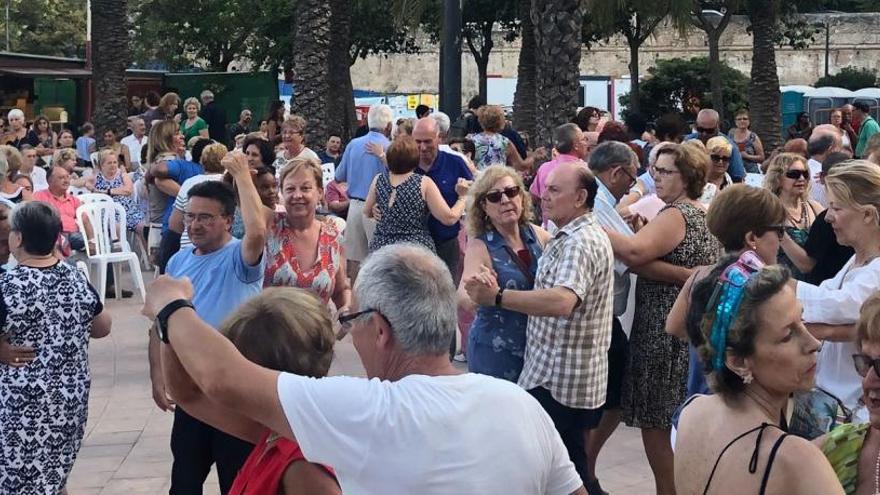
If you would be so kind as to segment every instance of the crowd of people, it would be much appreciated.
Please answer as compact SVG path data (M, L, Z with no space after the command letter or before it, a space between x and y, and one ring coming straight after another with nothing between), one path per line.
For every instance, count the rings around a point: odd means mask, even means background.
M879 489L874 462L880 455L880 190L880 128L860 101L832 112L831 124L813 126L804 115L788 130L785 146L767 153L744 110L726 135L716 111L700 110L691 129L673 114L648 125L635 114L617 123L590 106L553 131L553 149L533 149L498 107L474 99L460 119L422 107L416 119L395 120L390 106L372 105L363 128L346 144L335 134L325 143L306 143L308 121L274 102L257 130L249 108L227 127L209 91L183 101L174 93L133 99L126 137L107 129L97 144L94 125L55 133L43 117L27 128L22 111L11 110L0 150L0 263L0 290L0 492L55 493L62 491L84 434L89 389L88 339L106 335L111 327L97 291L72 264L96 227L77 225L78 192L104 194L125 208L127 229L140 238L160 274L147 295L144 313L153 320L148 347L153 399L162 410L173 411L171 493L199 493L213 464L223 493L604 493L596 465L604 445L621 422L639 429L658 493L726 493L741 487L761 493L870 493ZM336 341L350 337L369 378L327 377Z

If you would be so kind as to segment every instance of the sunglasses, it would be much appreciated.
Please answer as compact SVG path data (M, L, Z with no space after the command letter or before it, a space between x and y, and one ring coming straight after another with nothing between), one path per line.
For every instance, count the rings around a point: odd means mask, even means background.
M369 308L362 311L357 312L348 314L341 315L338 317L338 321L341 326L346 332L351 329L354 320L364 315L376 312L376 309Z
M714 134L717 132L717 128L705 128L697 126L695 131L699 134Z
M852 356L856 372L862 377L866 377L870 369L873 368L876 376L880 379L880 359L875 359L863 354L853 354Z
M785 172L785 177L790 179L797 180L798 178L809 179L811 173L807 170L797 170L793 169Z
M520 195L521 190L519 186L512 186L500 191L492 191L485 194L485 198L488 202L493 203L497 203L501 201L503 195L508 197L506 198L512 199Z
M785 225L774 225L772 226L766 226L759 230L758 232L762 235L767 232L774 231L778 236L780 241L784 240L785 230Z
M710 155L712 161L719 162L727 162L731 161L729 156L725 156L714 154Z

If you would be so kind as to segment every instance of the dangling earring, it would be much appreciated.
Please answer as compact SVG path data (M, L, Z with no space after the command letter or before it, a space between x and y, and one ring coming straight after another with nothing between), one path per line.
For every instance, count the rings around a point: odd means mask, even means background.
M747 373L746 375L742 377L742 379L743 383L747 385L752 383L753 379L753 375L751 373Z
M750 245L750 249L753 251L757 250L756 249L756 243L755 245L754 243Z

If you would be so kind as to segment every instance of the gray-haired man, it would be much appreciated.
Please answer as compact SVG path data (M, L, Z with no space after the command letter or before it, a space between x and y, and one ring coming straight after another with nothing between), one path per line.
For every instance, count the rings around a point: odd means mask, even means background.
M175 352L195 383L223 407L260 423L284 437L295 440L308 460L333 466L344 493L433 494L462 493L545 494L587 494L552 423L536 401L512 383L477 374L461 374L448 362L448 345L456 326L456 290L444 262L422 247L395 244L376 251L364 263L354 289L353 312L339 319L347 327L370 380L344 376L316 379L265 369L246 360L229 342L185 307L165 314L169 345L163 346L163 353ZM162 277L152 284L144 312L150 317L193 294L188 281ZM170 377L173 393L185 393L174 388L174 376Z

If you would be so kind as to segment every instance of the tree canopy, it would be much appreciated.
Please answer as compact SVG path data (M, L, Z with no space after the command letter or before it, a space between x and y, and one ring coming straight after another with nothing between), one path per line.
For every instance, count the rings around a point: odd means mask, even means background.
M9 34L10 44L9 51L32 54L69 57L85 57L86 18L85 2L80 0L10 0L9 9ZM5 50L6 20L4 13L0 10L0 50Z
M813 86L818 87L831 86L844 88L854 91L865 88L875 87L877 80L877 72L874 70L849 67L845 67L837 73L822 77L817 80Z

